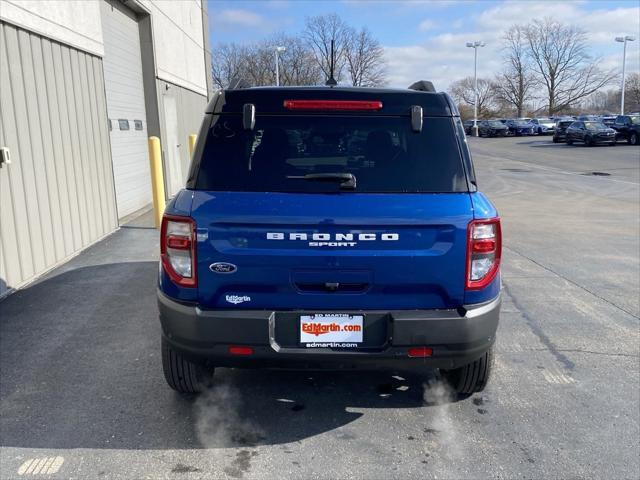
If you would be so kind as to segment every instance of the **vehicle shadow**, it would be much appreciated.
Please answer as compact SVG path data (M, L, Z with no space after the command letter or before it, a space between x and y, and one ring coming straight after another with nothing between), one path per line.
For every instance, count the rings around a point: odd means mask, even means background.
M50 275L39 282L10 296L0 303L0 444L4 446L38 448L190 449L294 442L344 426L367 414L366 409L425 407L425 427L429 421L429 406L451 400L433 372L401 374L393 378L391 372L301 372L219 369L213 389L199 396L183 396L169 389L163 378L160 359L160 334L155 295L156 262L130 262L82 267Z

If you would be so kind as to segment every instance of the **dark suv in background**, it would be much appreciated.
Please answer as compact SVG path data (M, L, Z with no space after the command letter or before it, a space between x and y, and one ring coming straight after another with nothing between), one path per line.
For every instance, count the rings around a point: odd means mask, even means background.
M508 130L507 126L498 120L483 120L478 123L479 133L480 136L494 137L499 136L505 136L508 134Z
M616 145L616 131L613 129L608 127L599 121L574 121L569 127L566 132L566 144L571 145L575 142L582 142L587 146L593 146L602 143L606 143L612 146Z
M574 119L568 119L564 120L558 120L555 127L553 137L553 142L556 143L565 142L566 138L566 131L571 124L574 123Z
M615 121L611 126L616 132L616 140L627 140L628 143L632 145L638 145L640 136L640 114L634 114L630 115L621 115L617 116Z

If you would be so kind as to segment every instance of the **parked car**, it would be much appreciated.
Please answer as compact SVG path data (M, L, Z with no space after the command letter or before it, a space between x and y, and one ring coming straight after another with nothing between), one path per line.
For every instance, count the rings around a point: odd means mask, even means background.
M478 126L479 128L479 136L495 137L499 136L503 137L507 135L508 131L508 127L500 121L496 120L484 120L479 122Z
M465 133L465 134L470 135L472 134L473 125L474 121L472 120L466 120L463 122L463 126Z
M579 115L576 119L576 120L583 121L600 121L600 117L597 115Z
M602 116L600 120L601 122L610 127L612 127L615 122L616 118L616 116Z
M534 135L534 125L526 120L512 119L506 121L506 125L508 128L510 134L515 136L530 135Z
M566 144L571 145L575 142L583 142L586 146L591 146L602 143L607 143L613 146L616 144L616 131L613 129L608 127L601 122L591 121L575 121L566 129Z
M534 126L536 133L540 135L553 135L555 128L555 121L550 118L542 117L544 118L535 118L530 121Z
M616 117L615 121L611 126L616 132L616 140L627 140L628 143L632 145L638 145L640 137L640 114L631 115L621 115Z
M565 142L566 138L566 129L575 121L572 119L565 120L561 120L557 121L554 129L553 138L553 143Z
M500 305L501 227L496 209L477 188L469 149L462 135L462 123L454 103L446 93L436 93L429 82L419 82L415 90L321 87L242 88L218 91L205 110L186 185L166 206L160 232L160 264L157 295L162 329L162 363L167 384L178 392L200 392L212 381L215 367L371 368L439 368L445 380L461 395L483 390L490 376Z

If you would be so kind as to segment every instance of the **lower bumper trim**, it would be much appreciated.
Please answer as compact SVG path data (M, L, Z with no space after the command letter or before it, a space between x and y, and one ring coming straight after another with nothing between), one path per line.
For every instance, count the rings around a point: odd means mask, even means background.
M439 368L453 368L469 363L483 355L493 344L498 324L501 300L500 296L487 303L466 306L458 309L436 310L366 311L341 311L341 313L362 313L379 318L384 317L388 323L386 343L378 347L355 349L309 348L291 341L291 335L278 335L279 324L283 329L288 316L288 330L291 316L305 312L285 312L254 310L226 310L204 311L195 306L178 303L158 291L158 302L163 334L173 349L190 358L217 366L282 368L348 368L411 365L426 365ZM431 347L434 355L424 358L408 358L409 347ZM245 345L253 348L253 355L240 357L229 354L229 345Z

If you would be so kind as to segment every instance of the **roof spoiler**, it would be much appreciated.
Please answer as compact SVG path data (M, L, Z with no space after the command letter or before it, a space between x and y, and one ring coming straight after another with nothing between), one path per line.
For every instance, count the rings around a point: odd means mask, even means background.
M432 81L421 80L414 83L408 87L409 89L418 91L431 92L435 93L436 91Z

